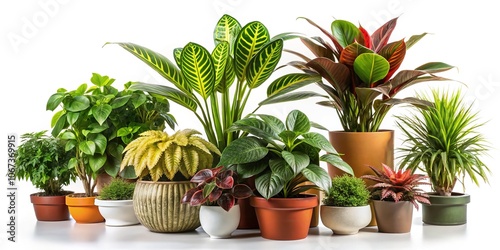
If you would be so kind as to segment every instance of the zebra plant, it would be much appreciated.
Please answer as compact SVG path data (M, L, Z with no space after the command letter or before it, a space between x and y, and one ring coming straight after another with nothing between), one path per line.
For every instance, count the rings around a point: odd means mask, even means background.
M235 131L228 133L224 132L233 122L241 119L245 111L245 107L252 91L262 85L271 75L281 58L284 40L293 34L284 34L271 38L267 29L260 21L253 21L242 27L238 21L229 15L223 15L215 27L213 36L216 47L211 51L196 43L190 42L182 48L173 49L174 62L161 54L139 45L131 43L115 43L141 60L156 71L174 86L170 86L147 83L135 83L131 88L161 95L193 112L202 125L209 141L214 144L222 151L230 142L239 137L239 133ZM256 107L252 114L260 107Z

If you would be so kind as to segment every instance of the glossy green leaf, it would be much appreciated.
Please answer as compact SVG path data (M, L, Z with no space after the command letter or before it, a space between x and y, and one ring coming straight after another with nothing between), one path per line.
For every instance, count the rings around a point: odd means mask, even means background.
M234 122L228 129L227 132L242 131L258 137L263 139L270 143L277 139L278 139L278 135L270 125L263 121L253 117L249 117Z
M292 179L293 179L295 175L293 170L290 165L289 166L285 160L286 159L278 158L274 158L269 160L269 166L272 173L278 176L282 180L286 182L288 182Z
M176 63L179 68L181 67L181 56L183 48L175 48L173 51L173 53L174 59Z
M67 122L66 115L64 112L64 110L61 110L55 114L54 115L52 118L51 123L52 128L51 135L55 137L57 137L62 130L67 126Z
M88 138L91 140L95 143L96 148L96 152L100 154L104 155L105 152L107 147L107 139L103 134L99 133L100 134L96 134Z
M302 134L307 133L310 129L310 122L307 116L302 112L298 110L293 110L287 115L286 120L286 128L291 131L295 132L297 134Z
M233 52L234 46L235 40L236 40L241 29L241 25L236 19L229 15L225 14L218 21L214 30L213 36L215 44L216 45L222 42L228 42L230 46L230 55L233 55L234 51Z
M72 132L70 131L66 131L60 135L60 138L64 140L74 140L76 139L76 135Z
M210 53L202 46L198 44L194 43L189 43L182 49L181 60L181 70L184 78L189 85L191 89L197 92L202 98L206 100L215 90L215 71L213 63L211 57Z
M310 159L308 155L304 153L300 152L293 152L283 151L282 153L282 157L291 168L293 171L293 175L297 175L305 168L310 164Z
M235 140L228 145L223 151L220 160L219 164L225 166L232 164L240 164L252 162L257 161L265 157L269 151L266 147L266 143L254 137L243 137Z
M312 182L317 186L318 186L320 190L328 190L331 186L331 178L326 170L315 164L311 164L306 168L302 170L302 174L303 174L305 178Z
M281 120L276 117L271 115L261 114L256 114L255 116L259 117L267 125L273 130L275 134L279 134L286 129L285 126L285 125Z
M406 42L406 48L407 50L417 43L420 40L429 33L421 33L423 34L416 35L412 35Z
M71 125L73 125L78 119L80 115L80 113L78 112L67 112L66 115L68 124Z
M104 165L105 164L107 159L106 156L100 155L92 155L90 156L89 157L89 163L90 167L94 173L97 173Z
M274 196L279 193L282 189L284 184L285 184L285 181L281 179L278 175L272 172L265 172L267 173L261 175L256 178L255 179L255 183L257 191L265 198L268 199Z
M354 176L354 173L351 167L347 162L343 161L341 157L336 154L325 154L320 157L320 160L328 163L342 171Z
M164 97L175 102L176 103L192 111L196 111L197 105L195 101L191 97L180 91L176 89L167 86L145 83L135 83L129 87L132 90L139 90L156 94Z
M133 96L132 103L135 109L142 105L147 101L147 99L146 95L142 94L134 94Z
M240 81L244 81L245 79L247 68L252 58L263 46L269 42L270 38L269 33L266 27L260 22L255 21L249 23L243 27L239 33L235 43L234 59L236 76Z
M259 103L260 106L279 103L286 102L295 101L309 98L313 97L317 97L328 98L328 96L316 93L317 92L307 91L303 91L301 92L297 92L281 94L276 94L272 96L267 98Z
M87 155L94 155L96 148L96 146L94 142L92 141L81 141L78 146L80 151Z
M340 55L340 57L339 62L346 65L351 66L353 65L356 58L360 55L364 53L373 53L373 51L358 43L353 43L344 48L344 49Z
M336 154L337 152L326 137L316 132L309 132L302 135L303 139L303 142L329 153L334 153Z
M111 113L112 111L112 106L108 104L99 104L101 105L96 105L91 108L92 114L98 123L101 125L104 123Z
M237 165L237 173L239 174L240 178L247 179L256 175L268 168L269 163L267 158L262 158L264 159L254 162L246 163Z
M359 33L359 29L355 25L348 21L342 20L336 20L332 22L331 27L332 33L334 37L335 37L342 47L345 47L354 42Z
M54 111L59 105L62 101L66 95L63 93L56 93L52 95L51 95L48 100L46 106L46 110Z
M110 104L113 109L119 108L123 106L130 100L131 96L132 95L127 95L125 96L121 96L116 98L112 100Z
M259 87L263 83L271 76L280 60L283 48L283 40L276 40L266 45L261 49L257 53L250 61L246 70L246 77L248 86L252 89Z
M231 61L228 59L229 55L229 43L225 42L221 42L216 46L211 55L214 67L215 77L215 88L217 89L219 85L224 79L226 75L226 64ZM220 91L223 92L225 91Z
M267 96L269 97L279 93L280 94L284 94L316 82L321 81L321 76L314 74L290 73L292 74L287 74L278 78L271 83L268 87L267 92Z
M87 109L90 105L90 101L87 97L83 96L76 96L66 102L65 100L63 101L66 109L69 111L74 112L78 112Z
M356 74L365 84L369 85L377 81L382 79L386 76L389 71L390 66L388 61L383 57L377 54L373 53L365 53L358 56L354 62L354 70Z

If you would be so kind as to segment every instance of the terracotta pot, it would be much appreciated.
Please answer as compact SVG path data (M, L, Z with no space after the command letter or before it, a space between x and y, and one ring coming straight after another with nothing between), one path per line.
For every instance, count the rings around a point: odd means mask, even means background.
M314 207L318 206L318 198L314 195L304 195L300 198L270 198L268 201L264 198L255 196L250 197L250 204L255 208L261 232L263 238L275 240L297 240L306 238L309 232L313 210Z
M407 233L411 231L413 211L414 208L412 203L408 201L402 201L398 202L373 200L373 204L379 232L390 233Z
M82 194L71 194L66 196L66 203L68 207L70 213L74 220L78 223L99 223L105 221L104 217L100 214L98 207L94 204L95 200L95 197L83 197Z
M366 227L371 220L371 212L369 204L365 206L347 207L341 207L321 205L321 219L323 224L328 228L332 230L334 234L345 235L355 234L359 232L360 229Z
M30 200L33 205L36 217L38 221L60 221L69 220L70 216L68 207L66 204L66 195L54 196L44 196L42 192L37 193L30 194ZM70 191L65 192L68 194L74 193Z
M351 166L356 177L369 174L374 174L372 170L367 166L372 166L382 170L382 163L392 167L394 166L394 130L381 130L377 132L355 132L333 131L329 131L329 140L333 147L342 155L341 158ZM332 177L345 174L346 173L329 164L327 164L328 168L328 172ZM376 226L376 217L372 212L372 220L368 226ZM368 186L375 183L371 181L364 181Z
M211 238L220 238L218 239L226 238L230 238L232 233L237 229L240 219L240 209L239 205L234 205L229 211L225 211L222 207L218 206L208 206L202 205L200 208L200 222L203 229Z
M126 226L139 224L139 222L135 215L133 207L133 200L102 200L95 198L95 204L98 208L101 214L105 219L106 226Z
M242 199L238 200L238 202L240 209L240 213L241 213L239 222L238 229L259 229L259 226L255 210L255 208L250 205L250 200L251 199L247 198L246 199Z
M467 223L467 204L470 203L470 195L461 193L457 193L453 192L451 196L441 196L434 193L429 193L429 200L431 204L422 204L422 221L427 224L434 225L461 225Z
M182 196L190 189L197 185L188 181L175 181L155 182L138 180L135 187L133 199L133 205L135 214L140 223L151 231L156 232L167 233L193 231L200 226L199 213L200 207L181 203Z

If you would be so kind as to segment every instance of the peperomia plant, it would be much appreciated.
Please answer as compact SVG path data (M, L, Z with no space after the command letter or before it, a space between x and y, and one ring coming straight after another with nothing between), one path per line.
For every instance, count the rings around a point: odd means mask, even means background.
M90 78L92 85L82 84L75 90L58 89L56 93L51 95L47 103L46 109L53 111L60 107L59 111L54 114L52 120L52 135L68 141L65 147L67 151L74 150L75 154L69 161L70 168L75 168L78 177L82 182L86 196L94 196L94 189L96 185L96 178L99 173L105 172L112 176L116 176L119 172L124 148L131 140L137 137L141 132L152 129L164 129L168 123L172 129L176 120L168 113L169 105L166 99L161 99L151 96L144 92L129 89L130 83L125 84L125 88L121 91L112 86L115 79L95 73ZM132 171L130 176L123 171L124 177L135 178Z
M353 171L348 164L344 162L328 140L322 134L310 131L311 123L307 116L299 110L293 110L286 116L286 122L283 122L276 117L270 115L258 114L247 117L233 123L229 131L242 131L249 134L234 141L226 147L221 156L220 165L229 166L235 168L242 178L255 177L255 183L258 193L265 198L277 197L292 198L309 189L316 188L327 191L331 185L331 178L326 171L319 165L320 161L327 162L352 175ZM315 185L304 185L308 181ZM327 153L320 156L322 150Z
M161 54L143 46L132 43L115 43L145 63L174 85L172 87L160 84L136 83L131 86L132 89L142 90L161 95L185 108L194 114L203 127L208 141L214 144L222 151L230 142L239 137L238 131L226 131L230 126L249 112L245 110L247 102L253 91L264 83L272 74L281 58L283 46L283 39L287 38L287 34L271 38L267 28L260 21L254 21L243 26L234 18L228 15L223 15L219 20L213 32L215 46L212 50L193 42L187 43L184 47L173 49L174 62ZM258 107L249 113L254 113Z
M182 203L192 205L190 206L209 205L218 205L226 211L229 211L236 203L238 199L244 199L250 197L253 193L250 187L245 184L237 184L237 174L235 171L219 166L219 167L208 169L202 169L193 176L190 181L199 184L194 188L188 190L182 199Z
M360 25L359 27L348 21L342 20L334 20L331 24L331 33L307 18L303 18L322 32L329 40L318 37L311 37L301 36L301 40L315 57L311 58L297 51L288 51L300 57L303 61L293 61L287 64L303 71L305 73L291 73L280 77L270 84L267 91L268 98L260 103L262 105L295 100L312 96L311 91L293 91L315 82L326 94L327 100L319 102L320 105L335 108L344 131L355 132L377 132L386 115L393 106L404 103L421 107L430 106L429 102L413 97L398 99L394 97L404 89L417 83L433 81L445 81L449 79L434 74L454 68L446 63L438 62L428 62L412 70L402 70L398 71L405 58L407 50L427 34L413 35L407 40L390 41L391 35L397 24L397 18L392 19L370 34Z

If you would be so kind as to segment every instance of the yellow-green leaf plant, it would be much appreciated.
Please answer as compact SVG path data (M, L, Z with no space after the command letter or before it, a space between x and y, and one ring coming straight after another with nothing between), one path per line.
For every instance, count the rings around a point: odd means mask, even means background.
M124 156L121 165L121 170L128 166L134 166L135 174L141 179L150 179L155 181L167 179L172 181L183 180L189 180L198 170L212 167L213 159L214 154L221 155L217 147L199 136L201 133L192 129L186 129L177 131L171 135L164 131L154 130L145 131L137 138L128 144L124 150Z
M232 141L239 137L239 131L226 132L227 128L246 114L254 113L259 107L250 112L244 109L253 90L259 87L269 78L276 68L282 54L284 40L294 36L290 33L282 34L271 38L267 28L260 21L254 21L243 26L234 18L228 15L223 15L216 24L213 35L215 46L211 51L205 47L193 42L189 42L182 48L173 49L174 62L163 55L140 45L125 42L111 43L119 45L152 68L173 85L173 87L161 84L143 83L134 83L131 88L161 95L193 112L202 125L208 140L214 144L222 151Z

